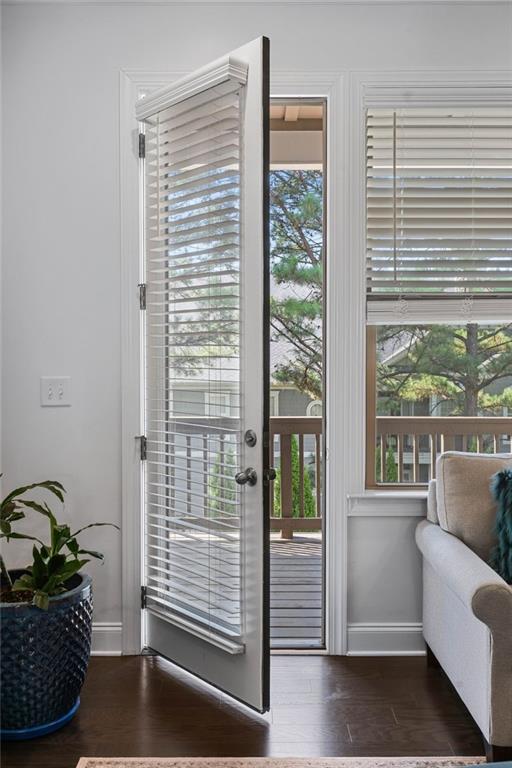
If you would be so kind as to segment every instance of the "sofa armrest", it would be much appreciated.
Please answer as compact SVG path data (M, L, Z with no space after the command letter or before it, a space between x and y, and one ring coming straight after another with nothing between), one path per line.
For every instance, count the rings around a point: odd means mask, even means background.
M483 729L488 721L487 739L492 745L512 746L512 588L484 561L460 540L429 521L423 519L416 528L416 540L425 560L441 582L463 603L470 615L487 627L490 637L488 667L489 682L488 701L484 724L478 722ZM464 647L464 637L458 637L460 644Z
M460 540L434 524L425 520L419 523L416 530L416 539L418 546L424 557L448 587L478 619L487 625L493 633L508 635L512 648L512 586L508 585L488 564L479 557Z

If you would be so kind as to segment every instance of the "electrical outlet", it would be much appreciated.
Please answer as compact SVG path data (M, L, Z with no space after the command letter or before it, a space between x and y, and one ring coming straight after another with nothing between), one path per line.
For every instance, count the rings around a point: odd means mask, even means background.
M59 407L71 405L71 377L41 377L40 382L40 398L42 407Z

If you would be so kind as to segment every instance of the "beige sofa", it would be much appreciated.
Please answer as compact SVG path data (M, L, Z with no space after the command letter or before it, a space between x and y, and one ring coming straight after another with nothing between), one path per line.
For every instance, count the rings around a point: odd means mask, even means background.
M430 663L441 665L480 729L485 740L488 760L512 760L512 588L486 563L494 541L493 527L496 513L496 506L489 489L490 478L496 472L512 464L512 456L447 452L438 457L436 469L437 480L430 481L427 518L417 526L416 540L423 557L423 631Z

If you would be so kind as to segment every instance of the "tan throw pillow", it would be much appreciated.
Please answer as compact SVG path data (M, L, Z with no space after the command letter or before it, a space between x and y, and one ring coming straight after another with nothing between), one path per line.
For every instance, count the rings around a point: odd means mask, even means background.
M495 544L496 503L490 492L490 483L492 475L506 467L512 467L512 459L510 455L483 454L452 452L446 452L438 458L436 467L437 481L437 512L440 526L461 540L480 557L487 562L491 549Z

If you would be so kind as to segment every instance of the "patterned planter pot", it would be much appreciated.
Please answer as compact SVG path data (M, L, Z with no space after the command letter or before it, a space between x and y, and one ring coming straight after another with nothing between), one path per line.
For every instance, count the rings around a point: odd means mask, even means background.
M92 620L92 582L88 575L78 574L71 578L69 591L50 598L49 609L45 611L26 603L0 603L1 632L0 637L1 721L1 737L7 741L34 738L58 729L72 718L79 706L79 695L85 676L90 655ZM23 571L12 571L11 575L16 579Z

